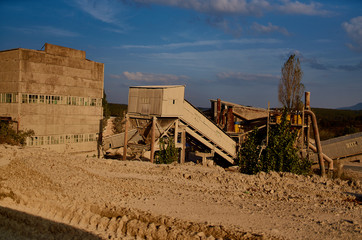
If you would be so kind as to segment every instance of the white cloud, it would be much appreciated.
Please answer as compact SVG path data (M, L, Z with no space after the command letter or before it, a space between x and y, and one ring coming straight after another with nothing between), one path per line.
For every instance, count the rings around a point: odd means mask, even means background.
M80 9L90 15L94 18L101 21L105 23L112 24L117 27L116 29L106 28L105 30L111 31L119 33L124 33L124 31L128 29L128 26L121 22L119 18L119 14L123 9L121 4L116 0L75 0L75 2Z
M165 5L190 9L200 12L211 13L219 13L228 14L232 13L236 14L255 15L259 15L263 12L261 11L271 5L265 0L254 0L250 1L242 0L211 0L207 1L203 0L135 0L136 2L141 3L152 3L156 4Z
M234 82L234 83L242 81L250 82L269 83L275 83L278 79L279 81L280 77L279 75L265 74L253 74L238 72L222 72L217 74L217 78L221 80L225 80Z
M157 82L166 83L171 83L179 81L188 79L188 77L184 75L161 74L150 73L134 72L130 72L126 71L119 75L113 75L109 76L112 78L119 79L124 79L136 82L153 83Z
M323 4L312 2L308 4L302 3L298 1L292 2L289 0L282 0L283 4L275 6L275 9L285 14L290 14L313 15L315 16L320 15L320 16L333 14L330 11L322 9Z
M251 29L259 33L265 34L275 32L279 32L286 36L289 36L290 34L287 30L286 28L274 25L273 24L269 22L267 26L259 24L255 22L254 22L251 27Z
M353 50L362 50L362 16L358 16L358 17L353 18L348 22L344 22L342 25L342 26L348 35L355 43L355 44L348 43L347 46Z
M49 26L39 26L34 28L44 33L48 33L48 34L56 36L71 37L79 36L79 34L77 33L66 30L53 27Z
M59 37L76 37L80 35L78 33L62 29L53 27L51 26L33 26L31 27L25 27L19 28L7 27L8 29L16 31L20 31L24 33L31 34L38 34L51 35Z
M81 9L85 12L89 14L93 17L104 22L108 23L112 23L116 22L116 20L115 16L117 12L116 9L112 3L115 1L109 0L104 0L100 1L94 0L76 0L76 2Z
M217 46L233 44L271 44L280 43L280 40L275 39L271 38L266 39L258 38L252 38L248 39L243 39L221 40L211 40L203 41L187 42L173 43L158 45L123 45L117 48L128 49L175 49L189 47L213 46Z
M212 14L237 14L258 16L262 15L266 11L277 11L286 14L318 15L327 15L331 13L330 11L322 9L323 5L319 3L312 2L308 4L302 3L298 1L280 0L279 3L275 3L275 1L259 0L249 0L251 1L243 0L187 0L135 0L135 2L142 3L151 3L171 6L195 10L195 11L207 13Z

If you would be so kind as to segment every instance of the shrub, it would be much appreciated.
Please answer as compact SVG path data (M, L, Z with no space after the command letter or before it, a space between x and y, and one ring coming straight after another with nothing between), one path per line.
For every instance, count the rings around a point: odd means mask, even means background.
M261 142L256 129L249 135L247 140L243 145L239 155L240 163L239 163L241 172L249 174L254 174L261 171L267 172L271 171L284 172L289 172L297 174L306 174L310 173L311 166L311 162L306 159L301 157L298 152L299 152L295 145L298 134L297 130L291 130L290 123L286 118L286 112L284 112L280 123L270 127L268 144L263 152L260 144Z
M125 131L125 120L124 116L118 116L113 119L113 131L115 134L120 133Z
M25 145L26 142L26 138L34 135L34 131L32 130L22 131L18 131L18 132L13 129L8 122L6 122L0 121L0 142L1 144L20 145Z
M170 137L169 137L165 139L164 138L160 138L159 144L160 148L156 155L156 163L159 164L169 164L178 160L178 150L175 146L174 139Z
M258 138L258 131L259 130L255 129L248 135L248 139L243 143L240 153L239 151L239 165L242 172L248 174L256 174L256 173L261 171L261 163L259 158L259 154L261 149L260 144L260 142Z

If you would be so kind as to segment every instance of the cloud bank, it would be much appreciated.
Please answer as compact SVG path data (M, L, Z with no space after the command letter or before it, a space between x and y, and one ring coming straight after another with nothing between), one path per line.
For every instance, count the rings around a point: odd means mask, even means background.
M217 74L217 79L218 79L231 84L239 84L247 82L254 83L270 84L274 84L277 83L280 78L280 76L279 75L265 74L253 74L238 72L222 72Z
M330 11L323 9L323 4L312 2L308 4L297 1L283 0L278 1L256 0L135 0L133 1L142 4L153 4L164 5L194 10L194 11L212 14L220 14L224 15L231 14L259 16L263 15L267 11L277 12L285 14L318 15L327 15L331 13Z
M287 30L286 28L274 25L273 24L269 22L268 25L265 26L254 22L251 27L252 30L258 33L265 34L271 33L273 32L277 32L281 33L286 36L289 36L290 34Z
M362 16L358 16L358 17L353 18L348 22L344 22L342 25L343 29L345 30L347 34L354 42L354 44L350 43L346 43L349 48L353 50L362 51Z
M165 84L174 83L180 81L184 81L188 79L188 77L184 75L163 74L148 73L136 72L130 72L126 71L119 75L110 75L111 78L128 80L133 82L146 83L161 83Z

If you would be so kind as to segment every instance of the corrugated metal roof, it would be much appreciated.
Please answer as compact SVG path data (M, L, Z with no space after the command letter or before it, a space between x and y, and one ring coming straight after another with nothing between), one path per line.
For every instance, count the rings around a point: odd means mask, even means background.
M330 144L339 142L352 139L360 137L362 137L362 132L358 132L360 133L351 134L343 136L330 139L326 140L321 142L322 145L328 145Z

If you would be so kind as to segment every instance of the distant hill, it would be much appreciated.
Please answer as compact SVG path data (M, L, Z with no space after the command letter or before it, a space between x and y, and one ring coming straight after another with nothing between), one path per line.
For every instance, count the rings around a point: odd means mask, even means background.
M112 116L119 117L123 117L126 112L127 114L127 109L128 105L124 104L110 103L108 103L108 105L111 117Z
M321 140L325 140L327 139L354 133L362 131L362 110L352 110L338 109L334 109L312 108L313 112L316 114Z
M362 110L362 102L360 103L359 103L355 105L348 107L338 108L341 110Z

